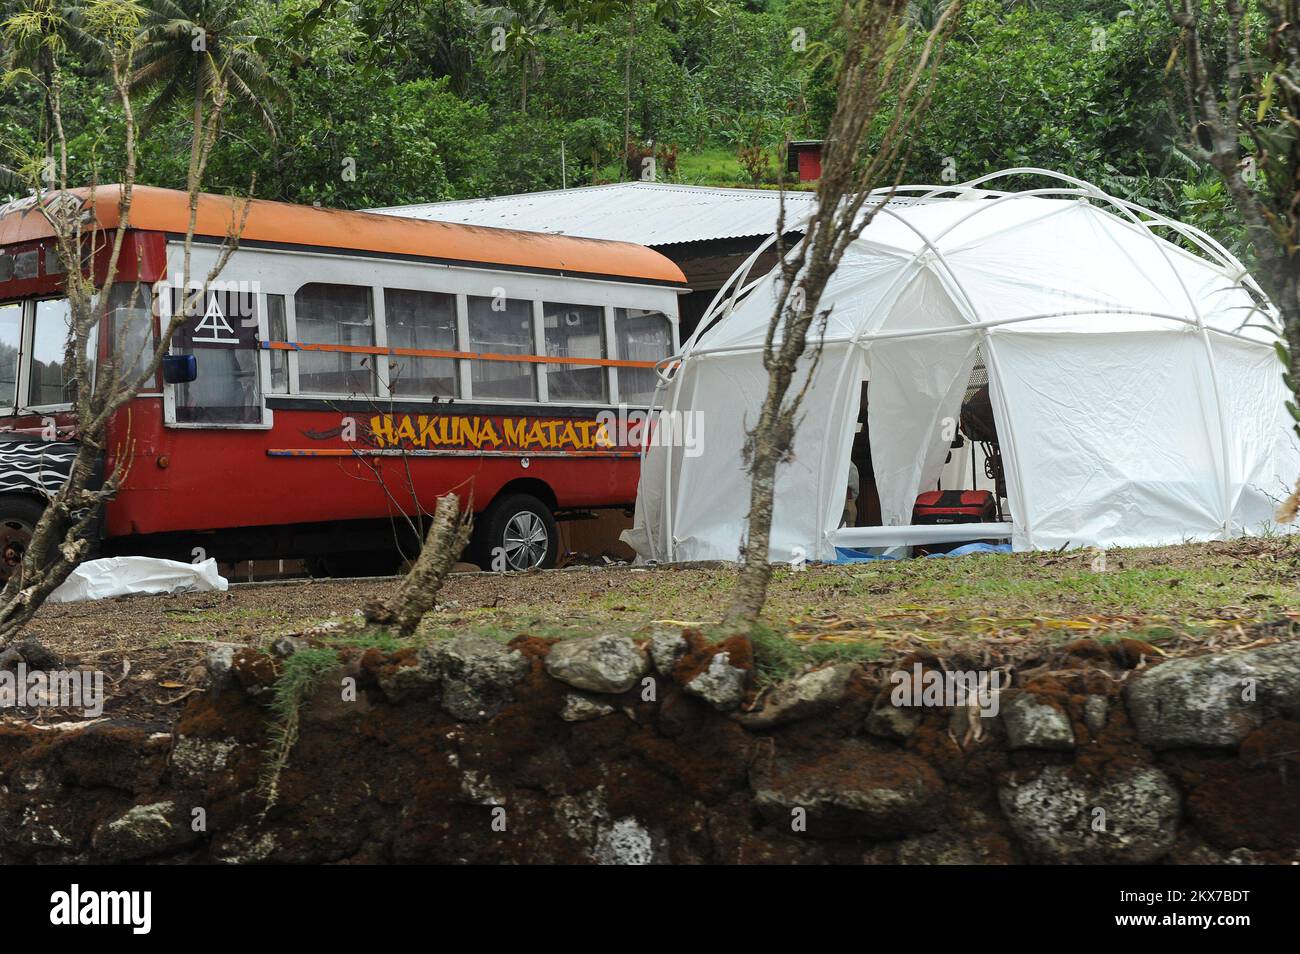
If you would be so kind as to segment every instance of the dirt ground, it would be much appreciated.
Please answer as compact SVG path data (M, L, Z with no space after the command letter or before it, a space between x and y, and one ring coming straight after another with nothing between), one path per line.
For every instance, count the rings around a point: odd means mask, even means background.
M764 620L768 648L805 654L810 662L832 657L877 658L881 653L995 646L1003 650L1027 641L1056 643L1086 637L1141 640L1168 655L1251 643L1261 629L1294 631L1300 618L1300 540L1253 539L1140 550L1110 550L1101 562L1096 551L975 556L777 570ZM68 665L100 669L111 684L107 714L161 721L204 682L203 660L214 641L261 646L325 620L348 618L370 599L387 597L397 583L394 578L234 584L227 592L142 597L44 606L28 630ZM735 576L730 565L578 568L520 574L460 573L449 578L421 639L470 630L505 640L521 634L549 637L613 631L636 632L652 624L709 626L717 622ZM29 720L59 721L57 709L30 713Z

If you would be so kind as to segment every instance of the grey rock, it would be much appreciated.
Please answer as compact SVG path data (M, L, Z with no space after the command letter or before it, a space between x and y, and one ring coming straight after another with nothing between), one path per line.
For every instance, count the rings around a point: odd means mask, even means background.
M976 865L983 861L978 852L962 837L955 837L949 832L937 832L898 841L893 863L904 865Z
M245 825L236 828L228 833L214 833L213 856L218 862L225 864L249 864L262 862L272 857L280 848L275 836L272 832L262 831L259 826Z
M706 670L695 676L684 687L687 692L705 700L719 711L728 711L737 708L743 700L747 676L746 671L730 665L730 653L723 651L713 655Z
M670 676L677 663L686 652L688 648L688 642L681 633L676 631L659 631L652 636L649 642L649 652L656 671L665 677Z
M294 636L282 636L274 641L270 647L272 654L282 658L286 658L308 647L310 643L306 639Z
M850 739L830 753L808 754L798 752L775 758L756 767L751 778L755 807L778 829L791 833L797 809L803 809L807 837L822 838L857 836L896 838L937 827L946 796L942 779L926 762L908 753L877 751L861 740Z
M578 722L592 720L612 713L616 710L613 706L573 693L566 695L560 714L560 718L568 722Z
M907 739L922 722L922 713L919 707L897 707L886 699L878 705L868 716L866 728L869 733L880 737L900 741Z
M437 640L421 648L419 655L421 666L441 687L440 705L450 714L463 721L477 722L491 720L505 703L513 700L512 688L530 670L529 662L522 653L485 637L469 635L460 635L447 639Z
M1002 704L1002 717L1010 748L1061 751L1071 751L1076 744L1070 721L1066 714L1056 707L1026 692L1021 692Z
M1057 863L1107 864L1124 863L1152 863L1162 858L1176 845L1181 797L1167 776L1153 767L1138 767L1099 781L1077 780L1065 767L1048 766L1026 780L1011 779L999 789L999 802L1020 842L1038 860Z
M133 806L115 819L99 825L92 837L92 844L105 860L128 861L176 851L200 839L200 833L193 831L182 810L172 800Z
M1300 640L1244 651L1208 655L1167 661L1131 680L1126 691L1128 707L1143 744L1158 749L1181 747L1234 747L1254 729L1276 714L1293 715L1300 711Z
M1105 728L1108 717L1109 703L1107 697L1100 695L1089 695L1085 701L1083 714L1085 723L1093 737L1100 735Z
M765 697L763 707L755 712L737 714L734 719L749 729L764 729L808 718L832 709L842 701L855 667L852 663L843 663L809 672L776 687Z
M200 785L207 784L211 777L225 771L229 766L230 759L238 744L236 739L216 739L178 735L175 740L170 757L173 772L181 783Z
M218 642L210 645L205 661L205 667L214 686L218 688L224 687L233 681L233 670L236 653L243 648L242 644L226 642Z
M620 693L630 690L649 670L648 656L629 637L613 634L598 636L562 641L552 647L546 659L545 668L552 677L575 688L602 693Z
M597 834L595 847L592 853L593 860L600 865L648 865L654 861L654 848L652 836L635 818L627 817L615 821L609 825L601 826Z
M385 696L390 702L399 703L412 699L437 696L440 684L438 675L423 657L417 656L415 664L402 666L390 669L386 667L378 673L378 683Z

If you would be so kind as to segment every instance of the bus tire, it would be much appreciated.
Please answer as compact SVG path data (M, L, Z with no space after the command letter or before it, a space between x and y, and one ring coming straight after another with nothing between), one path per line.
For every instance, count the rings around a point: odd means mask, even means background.
M544 502L528 494L512 494L495 501L476 520L473 545L474 560L482 569L492 571L519 571L537 568L550 568L555 565L559 544L557 524L550 509Z
M32 533L44 510L44 506L33 498L17 494L0 495L0 584L5 583L20 564L32 537Z

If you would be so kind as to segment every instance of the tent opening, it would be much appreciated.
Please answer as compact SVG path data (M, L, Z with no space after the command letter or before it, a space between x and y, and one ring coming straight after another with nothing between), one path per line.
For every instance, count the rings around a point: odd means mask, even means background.
M913 526L952 527L955 535L967 533L961 529L964 524L992 522L1005 524L1008 537L1011 532L1011 511L996 418L991 396L988 370L979 349L960 399L960 412L941 421L942 438L948 441L941 472L933 484L918 486L911 521ZM858 407L852 440L845 506L839 529L882 528L881 489L878 485L871 452L870 407L870 381L860 381ZM914 547L916 555L943 554L973 542L995 545L1004 544L1003 538L988 538L925 543ZM876 555L896 550L887 546L874 548L840 547L841 556Z

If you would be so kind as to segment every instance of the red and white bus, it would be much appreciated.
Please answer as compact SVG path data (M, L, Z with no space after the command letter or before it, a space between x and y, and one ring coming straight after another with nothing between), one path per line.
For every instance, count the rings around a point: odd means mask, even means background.
M109 437L108 469L130 465L125 483L103 518L101 553L148 553L186 560L200 554L224 560L288 557L322 558L331 574L371 573L396 565L396 540L414 541L410 518L431 512L437 497L454 490L477 511L472 559L496 570L553 565L557 551L556 516L633 504L639 471L638 447L621 445L597 417L612 407L649 405L656 379L653 365L677 351L677 296L687 289L679 267L651 249L628 244L414 220L253 200L235 254L172 342L172 353L194 355L198 376L189 383L156 383L117 413ZM0 575L18 563L46 493L57 486L76 443L64 376L68 311L49 224L29 200L0 207ZM129 327L156 329L178 294L189 202L182 192L136 186L109 318L121 341ZM243 204L226 196L204 195L200 201L190 274L197 283L206 276ZM118 227L118 188L102 187L94 193L100 235Z

